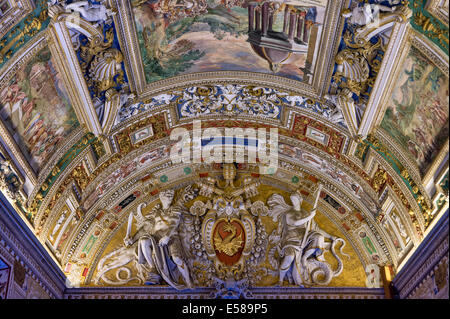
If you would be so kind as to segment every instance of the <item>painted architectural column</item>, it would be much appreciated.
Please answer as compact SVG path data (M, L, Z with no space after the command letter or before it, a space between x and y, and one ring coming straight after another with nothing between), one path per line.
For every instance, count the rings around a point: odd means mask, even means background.
M250 3L249 4L248 10L249 20L249 32L254 31L255 27L255 8L257 4L258 3L252 2Z
M283 33L286 34L287 34L289 19L289 10L288 6L286 6L284 16Z
M297 22L297 39L298 41L302 41L303 39L303 32L305 20L304 21L305 14L306 13L302 12L298 15Z
M261 30L261 11L259 7L257 7L255 11L255 30L257 31Z
M307 21L304 22L303 35L303 41L304 43L308 43L309 42L310 30L312 25L312 21L305 20Z
M294 40L294 36L296 27L297 17L296 13L293 11L291 11L289 18L289 31L288 38L289 36L289 41L293 41Z

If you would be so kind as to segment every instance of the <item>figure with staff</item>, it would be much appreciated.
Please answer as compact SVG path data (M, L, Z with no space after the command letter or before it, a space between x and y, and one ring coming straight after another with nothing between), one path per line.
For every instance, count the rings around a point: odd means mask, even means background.
M160 282L160 277L171 286L179 290L193 287L189 271L178 232L178 227L180 223L185 201L191 199L193 191L188 187L184 191L182 198L172 205L175 193L172 189L161 191L159 195L161 203L155 206L151 211L148 217L143 217L141 211L141 206L139 206L136 217L132 212L129 217L127 232L124 241L126 247L131 247L136 241L138 244L138 264L145 265L148 267L148 283L156 284ZM134 236L131 236L132 223L134 216L138 221L138 230ZM185 284L181 284L178 280L180 276L183 280Z
M295 192L290 198L293 205L291 209L285 214L283 231L282 232L282 254L284 256L281 262L279 274L279 285L282 285L285 275L290 269L297 256L297 258L301 256L306 240L311 222L316 213L317 203L319 195L316 196L316 200L312 211L306 214L301 207L303 199L299 192ZM301 285L301 282L295 282L300 285Z
M312 210L308 212L301 208L303 199L298 191L291 195L292 206L286 204L282 196L275 194L269 199L268 203L271 208L270 214L274 219L279 221L278 227L270 237L270 241L275 245L280 260L278 263L269 253L269 259L274 268L278 268L279 280L278 286L282 286L286 277L297 285L302 287L306 285L326 285L330 282L332 278L337 276L343 271L343 264L340 258L335 252L335 248L338 243L341 243L340 251L342 255L342 250L345 245L345 241L341 238L333 236L322 230L314 220L316 213L320 196L323 186L319 184L315 192L315 197ZM338 263L337 267L334 271L324 257L324 252L331 249L331 254L335 257Z

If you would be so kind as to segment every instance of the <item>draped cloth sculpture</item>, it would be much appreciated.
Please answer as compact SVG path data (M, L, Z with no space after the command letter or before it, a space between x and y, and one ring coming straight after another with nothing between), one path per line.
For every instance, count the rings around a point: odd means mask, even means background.
M268 197L267 204L255 198L259 196L258 183L249 176L236 177L236 171L233 164L224 164L223 169L223 179L211 177L196 183L198 191L189 186L180 191L180 198L173 205L174 190L160 191L160 203L144 216L142 209L146 204L139 204L136 213L130 213L123 246L103 257L99 262L95 279L96 285L101 281L113 285L122 285L132 282L167 285L179 290L197 287L216 287L216 292L211 296L234 297L251 296L250 287L278 279L278 285L284 285L287 280L296 286L309 286L328 285L334 277L339 276L343 270L343 263L335 250L339 246L341 255L345 244L344 239L327 234L314 222L321 186L310 189L312 195L316 191L315 202L311 211L306 211L302 205L303 198L297 190L290 197L293 206L286 204L284 197L276 193ZM338 261L335 270L324 256L326 251L331 251L332 256ZM134 220L138 230L132 234ZM273 229L268 234L265 224ZM184 206L185 202L193 200L189 205Z
M146 204L140 204L135 214L131 213L128 220L127 234L124 239L125 246L107 255L99 264L99 272L96 279L97 283L101 279L107 283L113 284L129 282L136 279L147 284L161 284L161 277L169 285L179 290L192 287L192 283L182 246L178 232L182 212L184 208L183 203L191 198L194 192L191 188L187 187L179 200L173 206L174 190L167 190L160 193L161 204L156 205L148 215L144 217L141 210ZM121 267L133 261L136 263L139 273L137 277L130 277L130 272ZM118 280L112 281L104 276L111 269L118 269L116 276ZM131 231L134 217L137 221L138 231L131 237ZM127 279L120 279L119 274L121 270L128 274ZM180 279L184 280L183 284Z
M377 4L366 4L360 7L356 7L351 11L348 9L344 10L343 17L348 18L350 23L363 26L368 25L375 22L379 17L380 12L392 12L397 9L394 7L390 7Z
M340 252L343 254L342 250L345 245L345 241L341 238L330 235L321 229L313 220L316 213L316 207L309 213L303 212L301 206L303 199L299 193L295 193L290 196L293 206L286 204L283 197L277 194L272 195L268 202L270 209L269 213L275 221L278 221L278 228L273 232L269 238L270 242L275 245L269 253L269 259L273 268L279 269L279 285L282 285L286 275L289 274L295 284L300 286L317 284L321 285L325 285L329 284L333 277L339 276L343 269L343 264L340 258L335 251L336 244L341 243ZM330 265L325 260L324 255L325 251L331 249L333 256L338 260L338 269L332 270ZM274 258L275 252L277 252L281 261ZM320 187L317 195L318 198L320 192Z
M177 289L185 288L178 281L178 271L184 280L186 287L191 288L192 286L188 268L184 257L181 243L177 232L181 217L182 204L180 201L171 207L174 196L174 190L167 190L160 193L160 197L161 205L157 205L151 212L149 219L145 220L142 215L138 217L141 227L133 238L130 237L132 215L130 215L128 227L127 235L124 241L126 245L131 245L138 240L138 264L143 264L147 263L150 269L150 283L159 283L158 274L162 276L165 281L173 287ZM174 263L177 267L172 267Z

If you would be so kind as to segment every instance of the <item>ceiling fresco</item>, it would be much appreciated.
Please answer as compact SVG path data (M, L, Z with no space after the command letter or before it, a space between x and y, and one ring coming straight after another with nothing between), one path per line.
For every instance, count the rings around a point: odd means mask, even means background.
M406 145L410 154L416 161L422 174L424 174L448 138L448 102L449 98L448 91L448 76L416 49L412 47L405 60L390 102L387 108L381 127L390 133L400 145ZM429 101L426 105L423 101Z
M275 2L268 4L267 13L262 13L262 3L250 5L248 1L196 1L187 9L180 3L169 1L134 1L132 4L140 48L147 82L151 82L181 74L214 71L244 71L275 74L300 81L307 80L305 74L312 73L314 52L320 40L319 26L324 24L326 1L319 2L319 6L305 6L302 1L292 2L288 5ZM261 37L249 38L249 23L255 30L257 25L267 25L266 31L280 38L272 44L272 49L265 49L258 45Z
M7 126L15 141L24 153L28 161L36 173L48 160L62 140L74 130L79 124L60 75L56 69L52 60L51 53L48 47L44 47L17 71L0 95L1 100L0 109L1 118ZM52 108L47 107L52 104Z
M182 293L194 294L204 287L212 289L210 297L252 297L252 288L262 288L268 296L280 290L302 287L382 287L380 270L396 275L448 207L448 43L448 1L432 0L340 1L152 0L57 0L43 1L9 0L10 9L0 6L0 189L65 274L71 287L124 287L173 288ZM252 161L251 150L261 148L276 149L277 169L263 171L272 155L260 152ZM211 148L237 151L232 160L208 161ZM191 152L180 161L173 161L173 150L180 145L189 149L204 146L202 153Z

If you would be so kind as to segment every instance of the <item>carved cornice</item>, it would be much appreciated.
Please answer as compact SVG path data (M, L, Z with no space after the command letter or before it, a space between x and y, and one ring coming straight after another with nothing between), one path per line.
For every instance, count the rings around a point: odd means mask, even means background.
M397 291L400 298L407 298L412 292L441 259L444 255L448 256L449 246L449 240L448 235L449 231L448 218L448 210L440 219L438 223L415 251L411 257L406 261L402 268L394 279L393 283Z
M16 25L27 15L35 8L35 6L32 0L10 0L10 9L8 9L7 13L3 15L0 19L0 40Z
M446 0L431 0L427 2L425 9L427 9L431 14L437 18L442 22L448 27L449 25L449 8L445 6ZM448 7L448 3L447 1L447 5Z
M0 195L1 203L1 209L2 213L0 217L0 250L2 250L2 256L12 256L21 260L27 265L29 275L37 277L38 284L53 298L61 298L64 287L64 280L63 276L44 249L28 229L26 225L22 225L17 214L5 200L2 194ZM11 227L15 228L12 231Z
M105 293L104 288L88 287L84 288L73 288L65 290L64 299L82 299L86 298L93 299L204 299L209 297L213 289L209 288L199 288L191 292L185 293L180 293L173 288L147 287L135 287L108 288L108 293ZM291 288L287 287L269 288L256 287L251 289L255 299L272 299L276 296L277 299L374 299L385 299L384 288L375 289L371 288Z

